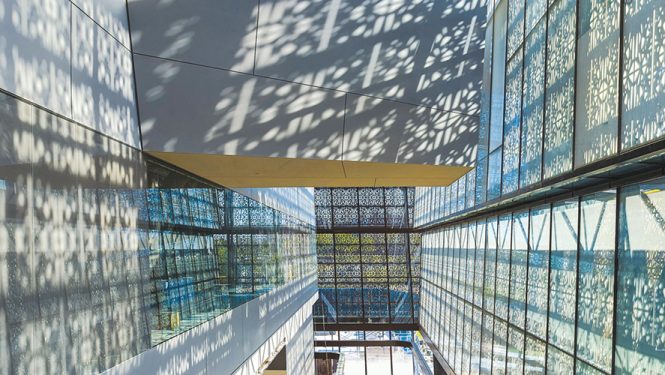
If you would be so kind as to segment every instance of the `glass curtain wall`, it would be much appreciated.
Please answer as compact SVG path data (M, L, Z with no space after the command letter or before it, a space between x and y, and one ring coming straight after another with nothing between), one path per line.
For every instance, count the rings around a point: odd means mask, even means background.
M141 251L146 257L146 270L149 274L149 312L152 344L155 345L276 288L296 280L314 275L316 257L314 246L315 236L313 226L260 203L234 191L210 185L152 160L147 160L147 189L130 192L133 203L139 207L138 227L146 229L140 232Z
M623 186L614 190L606 190L442 227L425 232L422 239L422 326L456 374L500 373L597 374L659 374L665 372L665 271L665 178ZM468 294L469 283L481 295ZM434 337L446 336L445 340L437 342Z
M317 188L315 192L317 227L316 243L318 256L319 286L320 299L315 305L315 322L326 323L417 323L418 315L420 267L420 235L412 230L413 188Z
M0 94L0 373L99 373L193 327L273 289L300 280L313 284L316 276L315 227L229 190L207 183L144 156L140 151L12 97Z
M490 201L497 202L576 175L617 160L623 155L649 151L654 142L663 142L665 134L665 69L665 4L660 0L625 1L615 0L489 0L481 110L478 160L474 169L449 186L440 188L417 188L414 223L418 226L451 218ZM466 204L459 206L460 195L466 196Z
M432 375L431 365L419 350L418 345L415 341L417 334L411 331L364 331L319 331L315 333L315 351L320 352L333 352L340 353L336 374L361 375Z

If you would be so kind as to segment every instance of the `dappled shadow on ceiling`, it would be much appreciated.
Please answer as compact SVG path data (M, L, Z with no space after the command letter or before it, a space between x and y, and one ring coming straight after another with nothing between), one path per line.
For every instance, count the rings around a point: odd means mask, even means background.
M186 4L153 0L138 0L130 3L137 74L144 146L147 150L255 156L430 164L471 165L475 159L483 44L484 7L479 2L374 0L355 2L342 0L322 1L293 1L279 0L245 3L192 1Z

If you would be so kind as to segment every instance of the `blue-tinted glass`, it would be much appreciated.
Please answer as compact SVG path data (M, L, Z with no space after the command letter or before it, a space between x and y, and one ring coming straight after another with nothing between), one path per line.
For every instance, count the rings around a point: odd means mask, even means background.
M478 145L477 160L485 159L488 155L490 123L491 100L492 68L492 46L493 40L492 36L493 30L493 20L489 19L486 26L485 39L485 45L483 63L483 79L481 91L480 108L480 117L478 133Z
M478 161L476 165L476 197L475 201L476 205L480 205L485 202L487 193L487 165L489 158L487 157Z
M574 373L574 360L572 356L556 348L551 345L548 345L547 356L547 374L565 375L569 375Z
M616 153L618 145L618 99L619 65L619 18L620 0L581 0L579 4L579 27L576 99L575 167L596 161Z
M520 189L541 180L542 160L542 149L544 98L545 66L545 21L543 19L526 39L525 48L523 106L523 118L520 163Z
M520 135L522 84L522 49L520 48L508 64L507 71L506 96L504 126L503 153L503 174L502 193L506 194L517 190L518 184L520 149Z
M476 169L472 169L466 176L466 208L471 208L475 206L475 198L476 194L475 190L476 182Z
M476 226L473 222L468 224L467 231L467 242L466 249L467 247L466 260L466 269L465 273L466 281L466 286L465 299L469 302L473 302L474 294L474 279L475 255L476 249L475 244L476 230Z
M506 55L506 41L507 13L506 5L508 1L503 1L498 6L495 12L494 19L493 53L492 62L492 84L490 130L490 152L500 146L503 140L503 127L505 79Z
M475 237L476 251L474 267L474 297L473 301L476 306L483 307L483 295L484 291L483 287L484 279L485 257L486 247L486 222L483 220L476 223L476 235Z
M582 359L608 372L611 372L613 327L614 283L615 234L616 222L616 191L607 191L584 197L581 202L578 292L579 297L578 302L577 356Z
M493 313L495 310L496 276L496 270L497 250L498 246L497 242L498 236L498 222L496 217L487 219L487 248L485 262L484 294L483 299L483 305L485 310Z
M461 212L465 209L466 205L466 175L461 177L458 181L458 197L457 210Z
M450 205L449 194L450 186L445 186L441 192L441 194L443 201L443 206L444 208L443 213L443 217L449 216L450 212Z
M488 179L487 200L491 200L495 199L499 197L501 193L501 176L502 152L500 147L491 153L489 157L488 174Z
M511 221L511 214L499 216L498 235L497 264L496 267L496 286L495 313L499 318L507 320L508 316L509 291L510 283L510 269Z
M665 373L665 310L665 271L665 230L663 217L665 217L665 179L628 186L620 191L620 201L618 263L618 280L616 315L616 357L614 370L619 374L650 373L654 374Z
M551 270L550 281L550 301L548 329L549 335L549 342L562 349L570 352L574 352L575 326L576 287L577 263L577 245L578 205L576 200L572 201L565 201L554 204L552 211L552 233L550 263Z
M547 319L549 280L550 217L550 205L531 210L528 264L529 269L528 278L527 314L526 327L527 331L543 340L546 340L547 330Z
M509 5L508 14L508 57L512 56L518 49L523 40L524 34L525 0L507 0Z
M665 128L663 124L665 120L665 57L665 5L662 0L643 0L624 2L622 94L622 149L630 148L661 137L665 134Z
M525 323L527 266L527 262L529 211L514 214L512 225L512 244L511 257L510 280L510 306L509 319L510 323L518 327L523 328Z
M526 24L525 26L527 36L535 26L541 19L545 13L547 6L547 0L528 0L526 6Z
M606 373L597 369L586 363L581 361L578 359L575 364L575 373L581 375L605 375Z
M548 24L546 89L545 135L544 162L544 173L546 179L568 171L572 168L573 157L572 152L574 110L575 50L576 8L576 0L557 0L552 6L548 14Z

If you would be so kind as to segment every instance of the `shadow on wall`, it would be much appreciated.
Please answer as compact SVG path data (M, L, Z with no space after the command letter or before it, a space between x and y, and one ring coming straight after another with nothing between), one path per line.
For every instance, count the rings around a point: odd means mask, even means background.
M241 155L438 164L470 164L475 157L483 46L484 8L480 2L376 0L354 1L343 0L321 1L276 0L261 2L244 2L195 0L185 3L150 0L134 0L129 3L137 70L143 135L147 150Z
M0 5L0 88L6 90L135 147L139 147L139 138L131 57L129 42L124 5L120 7L108 1L92 4L90 0L76 0L88 14L69 1L15 0L1 0ZM105 26L110 32L101 28L96 22Z
M0 94L0 373L13 374L95 373L134 356L149 347L149 325L142 298L144 279L139 258L138 208L124 202L122 192L143 187L145 172L140 152L34 107Z
M229 373L254 351L316 292L316 280L310 260L300 258L296 238L285 236L276 239L284 257L279 266L290 265L284 285L249 301L253 305L242 304L218 319L204 313L208 305L187 306L203 323L151 349L151 342L158 340L160 311L172 296L161 292L158 281L176 282L192 268L203 269L204 257L173 250L194 248L196 243L171 249L164 245L150 247L144 244L160 230L146 225L146 212L157 208L140 202L140 196L147 190L146 165L139 151L11 97L0 95L0 271L0 374L24 374L97 373L123 362L115 373L155 373L153 366L173 374L209 365L217 373ZM269 255L264 247L248 255L257 258L257 265L264 266ZM175 254L167 276L160 262L166 254ZM261 280L262 273L257 270L251 279ZM197 289L197 296L206 298L205 291ZM209 352L220 360L206 360Z

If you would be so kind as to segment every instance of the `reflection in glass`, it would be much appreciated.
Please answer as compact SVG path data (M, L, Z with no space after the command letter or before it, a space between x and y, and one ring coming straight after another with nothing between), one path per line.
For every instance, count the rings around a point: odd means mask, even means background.
M630 148L661 137L665 134L665 129L662 125L665 120L665 72L663 68L665 64L665 4L660 0L624 1L623 47L622 128L622 149Z
M313 226L230 190L204 182L151 158L145 158L140 151L28 104L0 94L0 302L0 373L6 364L10 373L99 373L271 290L295 281L313 282L317 273Z
M522 50L521 47L508 63L507 71L505 115L504 119L503 144L502 194L506 194L517 190L518 186L518 181L520 157L520 131L522 104L521 105L522 93Z
M485 36L484 40L485 44L483 62L483 76L481 89L480 108L480 114L478 134L478 143L477 160L485 159L488 155L491 107L491 90L492 58L493 28L493 19L488 19L485 31Z
M527 335L525 346L525 361L524 366L526 374L545 374L546 352L546 346L545 342Z
M492 368L493 344L493 340L494 318L492 314L488 313L483 313L481 349L481 355L480 374L491 374Z
M512 245L511 256L510 279L510 305L509 320L511 324L523 329L525 324L527 267L527 260L529 211L513 214L512 229Z
M489 157L488 174L487 201L492 200L500 197L501 193L501 181L502 175L501 171L502 157L502 149L503 148L499 147L491 153Z
M507 353L507 325L505 321L497 319L495 319L494 326L493 356L492 369L492 374L505 374L506 359Z
M521 44L523 40L524 32L525 1L525 0L508 0L508 57L512 56Z
M531 34L527 37L525 45L524 68L523 109L523 118L519 175L520 180L519 187L523 188L541 180L542 165L544 94L545 66L545 20L542 20L535 28ZM531 6L530 2L527 11Z
M613 322L615 237L616 219L615 191L606 191L582 198L581 204L579 265L577 349L577 356L582 359L608 372L611 371L612 352Z
M617 150L618 116L619 36L619 18L620 0L582 0L579 4L579 35L577 51L578 55L576 107L575 166L581 166L615 154Z
M420 233L411 232L412 225L408 218L413 217L414 207L413 196L409 195L413 188L394 187L390 188L315 188L316 212L317 221L330 210L340 213L339 209L358 212L359 222L335 216L330 227L317 227L316 243L319 260L319 275L324 277L325 284L319 282L320 298L314 306L314 322L357 323L369 322L376 323L413 323L419 311L420 279ZM434 263L424 269L433 276L441 275ZM433 293L427 303L437 304L437 296ZM440 259L429 254L422 261L429 259L432 263ZM394 232L395 228L404 232Z
M572 169L572 143L574 112L574 99L575 89L574 84L575 60L576 0L557 0L550 9L548 16L546 91L544 166L544 178L550 178Z
M493 19L494 32L493 41L491 100L490 131L489 152L491 152L501 145L503 139L504 97L504 91L506 60L506 45L507 11L506 7L507 1L502 1L496 8Z
M577 266L577 242L578 204L575 200L554 203L552 210L552 235L550 259L551 274L550 279L550 301L548 329L550 343L572 353L574 349L575 329L576 284Z
M619 260L616 317L616 350L615 371L620 374L629 374L649 371L654 374L665 373L665 313L663 309L665 305L665 180L660 180L633 185L622 189L620 193L619 240L618 256Z
M547 374L565 375L569 375L574 373L574 360L571 355L567 354L551 345L548 345L547 354Z
M498 235L497 262L496 267L496 286L495 309L495 313L497 317L507 320L508 316L509 291L510 285L510 262L511 214L499 216Z
M527 304L526 327L527 331L535 335L545 341L547 333L547 318L548 300L549 280L550 238L550 205L531 210L528 264L528 287Z
M507 374L519 374L523 373L524 367L524 335L521 331L510 326L508 335L507 360Z
M497 217L487 219L487 248L485 262L485 271L484 284L483 303L484 309L490 313L494 313L495 309L496 277L496 270L497 250L498 246L497 241L498 237L498 226Z
M478 206L485 202L487 197L487 187L488 177L487 172L488 168L488 157L486 157L478 161L475 168L476 172L476 184L475 182L476 189L476 193L475 202L476 206Z

